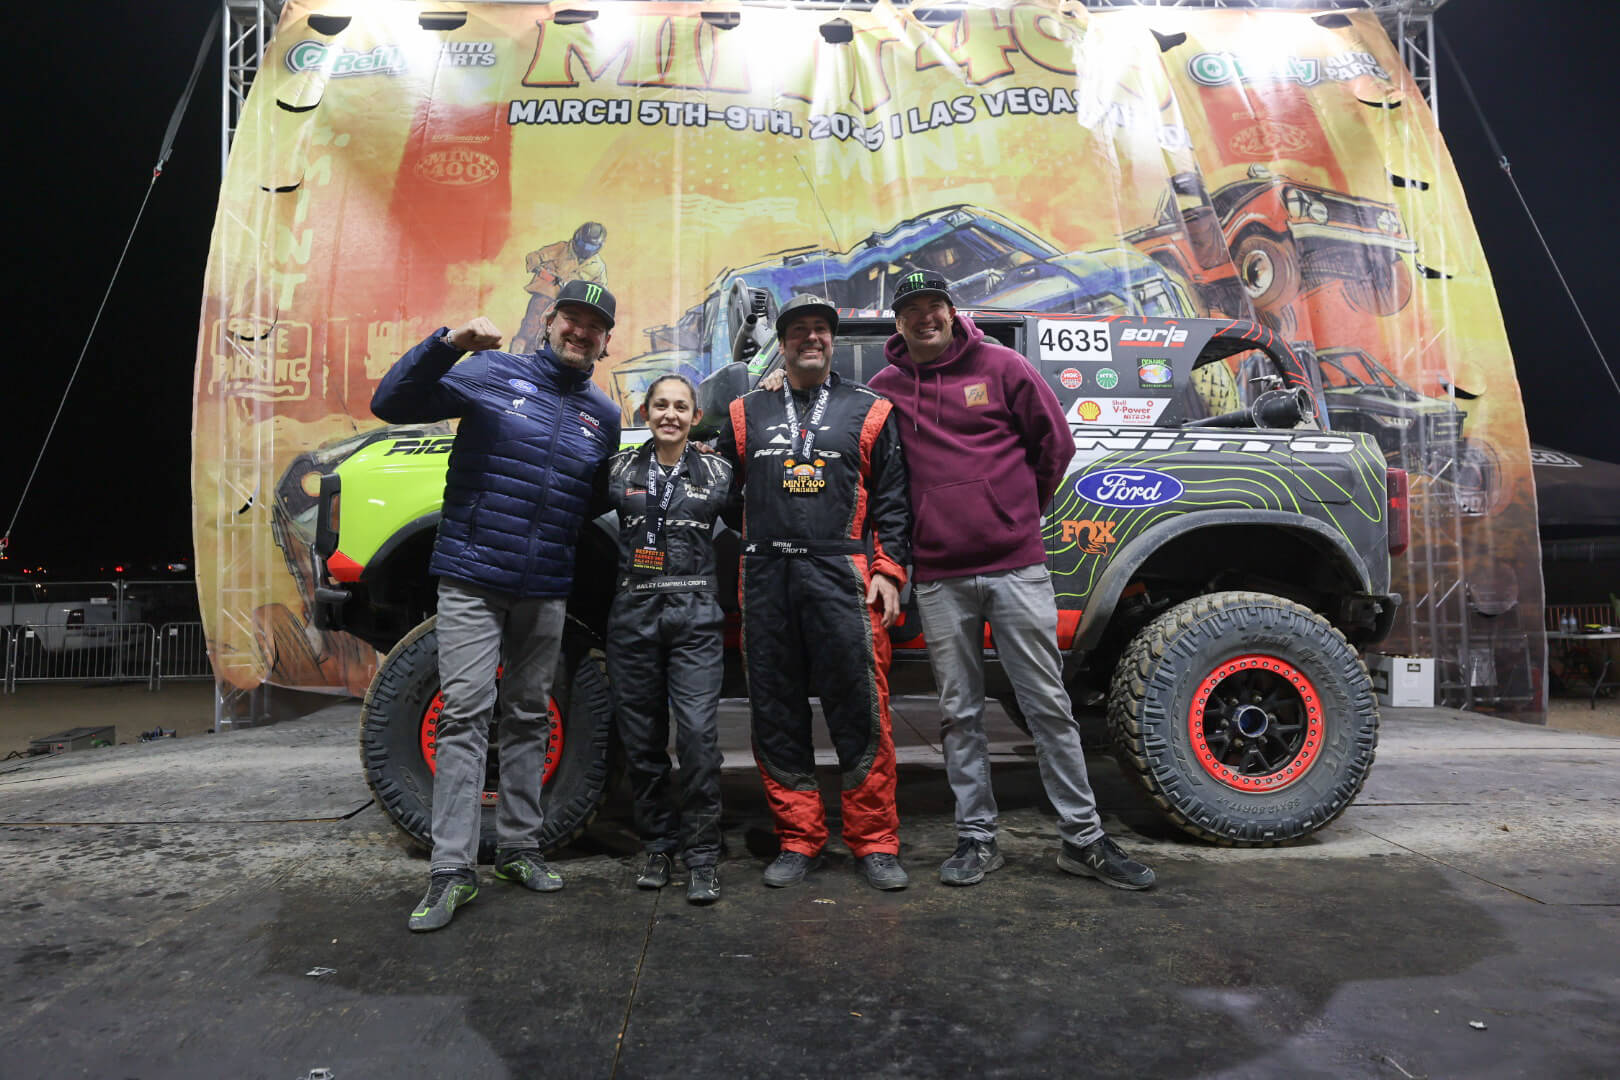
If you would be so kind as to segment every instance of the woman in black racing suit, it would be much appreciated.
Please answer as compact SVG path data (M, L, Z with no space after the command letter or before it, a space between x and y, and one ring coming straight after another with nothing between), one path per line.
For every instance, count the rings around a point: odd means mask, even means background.
M652 432L647 444L618 452L609 462L609 497L619 516L620 561L616 595L609 614L606 655L617 720L635 800L633 817L647 857L636 885L653 890L669 884L677 849L689 872L687 900L700 904L713 903L721 893L716 869L721 849L719 780L721 760L715 721L723 667L722 612L717 600L713 527L731 499L732 468L723 458L688 446L690 427L701 415L692 383L680 375L664 375L649 386L639 413ZM671 791L671 765L667 749L672 718L679 766L676 792Z

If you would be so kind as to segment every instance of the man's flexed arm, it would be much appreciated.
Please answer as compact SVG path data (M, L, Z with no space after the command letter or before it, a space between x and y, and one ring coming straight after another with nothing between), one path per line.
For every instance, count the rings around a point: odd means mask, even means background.
M502 335L490 319L480 316L453 330L441 328L397 360L380 382L371 401L371 411L379 418L391 423L433 422L461 415L467 399L455 380L445 380L444 376L465 353L497 348L503 341Z

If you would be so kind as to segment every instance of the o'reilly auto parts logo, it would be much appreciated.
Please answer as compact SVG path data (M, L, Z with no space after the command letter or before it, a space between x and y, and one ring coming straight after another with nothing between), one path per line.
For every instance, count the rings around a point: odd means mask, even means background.
M1095 504L1126 509L1150 507L1173 501L1181 496L1185 486L1173 476L1159 471L1146 469L1108 469L1083 475L1075 482L1074 489L1079 497Z
M304 40L293 45L286 54L285 63L288 69L295 74L322 69L332 78L380 74L392 75L407 69L403 52L397 45L385 44L364 52L340 49L320 41Z

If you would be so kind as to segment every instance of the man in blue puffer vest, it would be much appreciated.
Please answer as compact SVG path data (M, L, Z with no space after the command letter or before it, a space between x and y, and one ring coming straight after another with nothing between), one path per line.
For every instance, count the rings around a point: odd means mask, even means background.
M450 922L458 906L476 897L480 807L498 664L505 663L500 704L496 876L541 892L556 891L564 882L540 855L542 773L547 746L551 679L558 660L580 528L603 494L595 490L598 466L619 447L620 411L591 381L592 366L603 355L614 325L616 299L597 282L566 282L544 322L545 342L535 354L499 352L502 336L492 321L481 316L454 330L442 327L399 359L379 383L370 405L375 416L395 424L462 418L449 458L443 510L429 571L439 577L438 614L439 666L444 707L436 731L430 888L407 923L412 931L435 930Z

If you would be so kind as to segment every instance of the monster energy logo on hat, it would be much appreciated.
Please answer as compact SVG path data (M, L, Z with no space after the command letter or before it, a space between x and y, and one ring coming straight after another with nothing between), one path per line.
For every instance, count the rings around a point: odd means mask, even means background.
M616 302L613 294L597 283L578 279L567 282L561 289L556 297L556 304L573 303L588 307L599 313L605 320L610 329L614 326L615 320Z
M947 281L936 272L925 270L909 272L899 279L890 305L891 309L897 311L908 300L928 296L937 296L953 304Z

